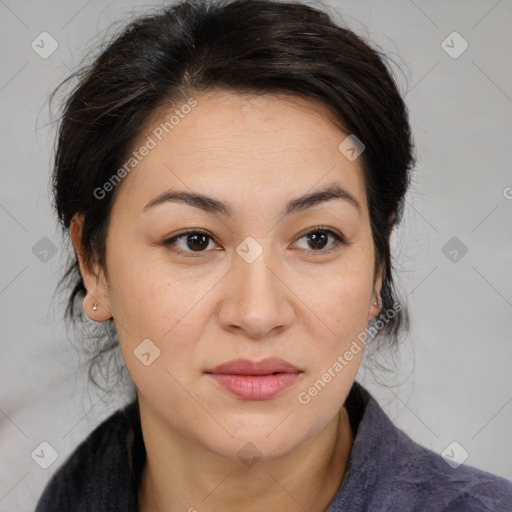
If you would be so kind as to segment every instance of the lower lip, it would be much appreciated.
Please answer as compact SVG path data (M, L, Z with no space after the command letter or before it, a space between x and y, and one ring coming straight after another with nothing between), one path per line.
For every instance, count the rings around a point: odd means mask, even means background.
M287 388L294 384L299 377L301 373L278 373L280 374L262 375L246 375L224 374L208 374L223 387L233 394L241 398L251 400L263 400L272 398Z

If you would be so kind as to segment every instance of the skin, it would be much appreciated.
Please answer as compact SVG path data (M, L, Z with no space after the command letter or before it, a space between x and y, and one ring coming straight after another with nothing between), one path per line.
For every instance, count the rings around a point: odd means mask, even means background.
M91 318L101 322L113 316L125 363L137 388L144 440L148 457L139 492L140 510L226 511L245 510L323 511L334 496L345 473L353 439L344 402L353 383L363 354L363 349L305 406L296 398L326 372L380 310L374 302L380 295L383 274L374 275L374 250L360 158L350 162L337 148L347 135L329 119L328 109L316 101L277 95L253 96L218 90L194 96L199 102L117 187L107 239L106 269L86 265L80 243L81 217L76 215L70 232L87 290L84 307ZM276 356L290 362L304 371L292 386L269 400L243 400L222 389L203 371L239 357L256 360ZM169 188L200 193L231 204L232 218L181 203L167 202L143 211L149 201ZM338 182L358 200L361 212L347 201L333 199L283 218L281 211L289 200ZM196 228L212 236L199 246L185 236L173 246L193 256L188 257L161 243L187 228ZM255 239L264 252L250 264L236 253L236 248L248 235ZM150 339L160 350L160 356L146 367L133 353L143 339ZM322 225L342 235L350 243L336 245L332 236L320 247L306 235ZM241 462L236 453L249 442L256 446L262 458L250 468ZM138 148L158 123L170 116L169 112L159 111L141 132ZM90 310L94 302L100 303L97 312Z

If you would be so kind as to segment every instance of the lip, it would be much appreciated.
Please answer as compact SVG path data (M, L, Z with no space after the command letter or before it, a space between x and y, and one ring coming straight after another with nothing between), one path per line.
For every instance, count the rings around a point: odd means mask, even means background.
M249 400L262 400L269 399L274 397L295 383L303 371L290 363L279 358L270 358L259 361L253 361L246 359L238 359L227 362L205 372L224 389L241 398Z
M236 359L220 365L210 370L206 370L206 373L215 374L248 375L267 375L278 372L279 373L297 373L302 371L299 368L282 359L273 357L261 360L262 361L254 361L247 359Z

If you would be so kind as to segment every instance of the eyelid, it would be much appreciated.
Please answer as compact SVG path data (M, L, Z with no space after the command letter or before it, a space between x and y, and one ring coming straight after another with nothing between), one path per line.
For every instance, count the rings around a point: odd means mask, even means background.
M182 255L186 257L190 257L195 258L200 257L210 252L212 250L206 251L184 251L181 249L177 248L174 244L178 239L184 237L189 234L200 234L204 235L209 238L216 243L214 238L211 234L204 230L197 228L189 228L173 236L162 241L161 245L165 247L172 246L172 250L178 254Z
M297 237L296 242L300 240L310 234L318 232L322 232L326 233L330 235L334 238L334 241L330 247L324 250L304 250L309 254L315 257L329 254L333 251L337 249L341 245L350 245L350 244L343 235L333 228L330 228L326 226L320 225L308 229Z
M303 231L298 235L296 241L312 233L315 233L320 231L325 232L331 234L336 238L338 238L347 243L343 234L337 230L333 228L323 225L317 225L307 229Z

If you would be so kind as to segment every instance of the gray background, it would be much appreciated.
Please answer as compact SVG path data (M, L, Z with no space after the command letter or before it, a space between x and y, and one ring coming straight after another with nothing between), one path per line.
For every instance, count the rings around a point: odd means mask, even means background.
M397 360L399 371L374 375L362 368L358 378L374 394L393 421L415 440L439 453L455 441L469 453L466 463L512 479L511 441L512 401L511 363L512 253L512 71L510 66L512 1L333 1L324 8L340 13L348 26L388 52L405 73L395 72L407 99L418 155L417 173L407 200L403 226L392 236L399 285L410 307L412 327ZM53 295L70 247L62 246L49 201L50 156L56 127L49 126L48 93L79 64L88 47L113 20L126 20L153 4L131 1L28 1L0 0L0 53L1 155L0 222L2 238L0 278L1 357L0 362L0 511L31 511L48 478L87 434L127 398L123 391L106 395L86 383L83 359L68 340L62 317L64 299ZM45 440L58 451L58 459L47 469L40 468L30 455ZM60 46L45 60L30 47L44 30L50 33ZM45 236L59 249L55 255L38 251ZM455 59L444 50L460 53L462 41L452 34L456 30L470 46Z

